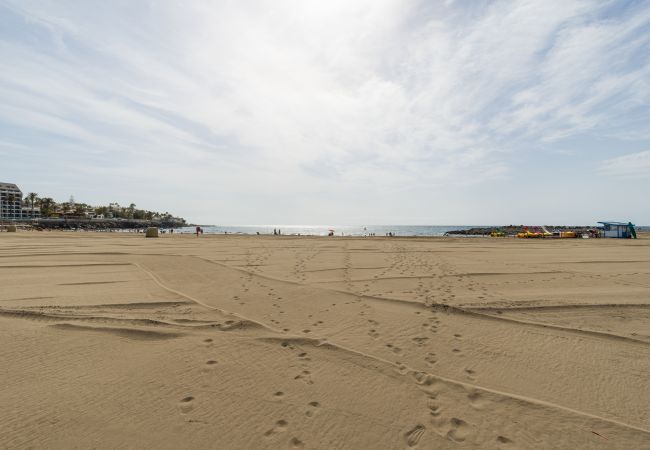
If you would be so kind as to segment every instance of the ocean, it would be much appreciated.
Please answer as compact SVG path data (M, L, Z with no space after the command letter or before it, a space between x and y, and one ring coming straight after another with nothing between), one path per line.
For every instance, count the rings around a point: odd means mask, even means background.
M334 230L335 236L367 236L373 234L377 236L384 236L391 232L397 236L442 236L448 231L465 229L475 227L477 225L379 225L357 226L317 226L295 225L270 225L248 226L203 226L204 234L235 234L250 235L261 234L272 235L274 230L281 230L282 235L328 236L329 230ZM184 227L180 229L180 233L195 233L195 227Z
M390 232L397 236L441 236L450 231L481 227L493 227L493 225L398 225L338 226L331 226L319 225L315 226L303 225L249 225L237 226L207 225L202 227L205 234L227 234L254 235L258 234L265 235L272 235L274 230L281 230L282 235L327 236L330 230L334 230L335 236L366 236L370 235L385 236ZM183 227L175 231L183 233L195 233L195 227ZM650 232L650 227L644 226L637 226L637 232Z

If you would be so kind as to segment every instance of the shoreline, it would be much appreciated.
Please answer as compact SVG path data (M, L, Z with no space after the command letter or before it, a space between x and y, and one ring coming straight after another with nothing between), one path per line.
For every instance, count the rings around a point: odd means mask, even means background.
M392 239L410 239L421 238L425 239L438 238L460 238L464 239L487 238L496 238L490 235L491 230L508 228L508 231L502 236L495 237L499 239L508 238L516 238L516 235L526 228L512 227L478 228L458 230L434 234L394 234L393 236L383 235L355 234L336 234L332 236L321 234L284 233L280 235L274 235L270 233L223 232L207 231L201 237L215 236L242 237L270 237L278 239L285 238L354 238L377 239L381 238ZM38 233L42 232L51 233L57 232L68 233L74 232L93 233L138 234L144 234L149 226L96 228L72 227L37 228L29 224L16 224L18 234L27 233ZM196 235L195 231L189 227L165 227L158 225L150 225L160 229L162 236L181 236ZM594 227L559 226L561 227L547 227L552 230L571 231L576 233L573 239L582 237L583 232L592 232L598 228ZM636 227L639 240L650 235L650 227ZM0 224L0 233L7 233L7 224ZM554 240L560 237L555 235L541 238Z

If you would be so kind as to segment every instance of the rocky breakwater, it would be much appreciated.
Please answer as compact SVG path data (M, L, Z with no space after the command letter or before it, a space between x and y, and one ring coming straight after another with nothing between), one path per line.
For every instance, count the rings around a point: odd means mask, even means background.
M503 233L507 236L516 236L518 233L527 231L536 232L544 232L540 226L512 225L508 225L506 226L477 227L461 230L455 230L447 232L448 235L473 236L489 236L494 232L499 232ZM595 227L582 226L558 226L546 225L545 227L549 232L554 233L572 231L578 234L587 233L591 230L595 230Z
M114 230L125 229L129 230L144 229L151 227L166 228L175 228L185 226L185 222L176 220L162 221L147 220L127 219L80 219L74 218L62 219L41 219L30 223L31 227L36 230L44 230L51 229L58 230Z

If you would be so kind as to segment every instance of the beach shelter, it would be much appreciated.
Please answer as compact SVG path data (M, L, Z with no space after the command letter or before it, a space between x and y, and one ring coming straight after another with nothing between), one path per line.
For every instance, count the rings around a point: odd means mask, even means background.
M621 222L603 221L597 223L602 224L603 228L602 236L608 238L632 238L636 239L636 234L635 225L630 222L626 223Z

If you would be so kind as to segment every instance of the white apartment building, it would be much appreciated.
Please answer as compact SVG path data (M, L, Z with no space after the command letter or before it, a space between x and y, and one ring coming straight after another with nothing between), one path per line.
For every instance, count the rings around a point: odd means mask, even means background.
M30 205L24 204L22 191L18 187L16 184L0 182L0 220L28 220L38 218L40 217L40 210L36 207L32 209Z

